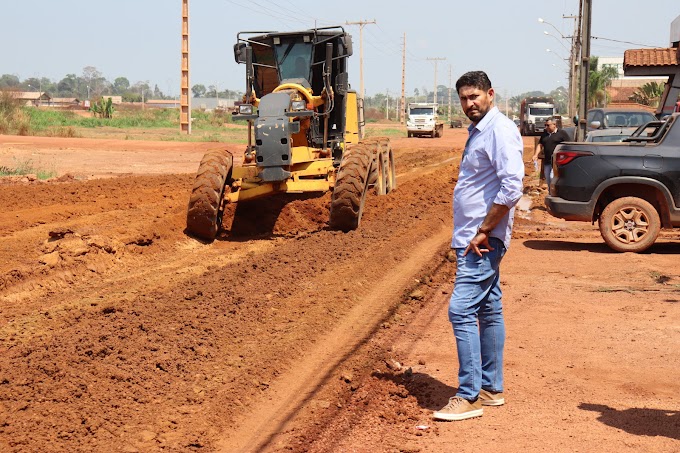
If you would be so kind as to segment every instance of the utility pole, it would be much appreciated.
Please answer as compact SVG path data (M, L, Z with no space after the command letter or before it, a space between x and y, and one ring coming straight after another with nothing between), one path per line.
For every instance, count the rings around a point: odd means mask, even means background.
M189 93L190 89L189 66L189 0L182 0L182 17L181 40L181 68L180 91L180 127L181 131L191 135L191 98Z
M579 120L576 131L576 141L582 141L585 139L587 124L588 87L590 68L590 46L591 34L592 12L592 0L581 0L582 2L581 49L580 87Z
M365 96L364 86L363 69L363 27L368 24L374 24L378 23L374 20L370 21L366 21L346 22L346 25L359 25L360 35L360 95L363 100Z
M446 60L446 58L434 57L436 58L426 58L426 60L430 61L434 61L434 92L433 103L437 104L437 65L438 61Z
M452 107L452 69L450 64L449 67L449 74L448 95L448 119L449 123L451 121Z
M400 124L404 124L405 100L405 76L406 54L406 34L404 31L402 50L402 73L401 96L401 105L399 109L399 118Z
M505 113L506 117L509 117L508 98L508 93L507 89L504 90L505 106Z
M564 19L574 19L574 31L571 38L571 46L569 68L569 82L568 105L568 116L573 119L576 113L577 99L577 73L578 60L580 49L580 41L578 37L579 33L579 26L580 16L563 16Z
M386 120L389 120L389 89L386 89Z

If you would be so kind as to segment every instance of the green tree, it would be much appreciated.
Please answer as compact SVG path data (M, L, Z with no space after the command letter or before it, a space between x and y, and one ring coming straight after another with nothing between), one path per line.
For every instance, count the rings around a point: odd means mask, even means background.
M9 74L3 74L0 78L0 89L9 88L19 88L21 83L19 78L15 75Z
M93 103L90 109L94 115L103 118L109 119L113 117L114 108L111 97L102 97L97 101Z
M518 111L519 110L522 99L523 98L520 95L514 96L509 99L509 104L510 108L514 111Z
M631 100L635 102L657 108L665 88L663 84L652 81L645 84L637 89L629 98Z
M598 63L598 57L591 57L590 64L588 96L589 96L588 102L589 108L596 107L606 106L608 99L607 89L612 81L618 77L618 72L616 68L611 66L604 66L599 70L597 69Z
M28 91L36 91L36 92L40 90L43 91L42 88L42 83L40 79L33 77L26 79L22 82L22 87Z
M67 74L64 78L57 83L57 90L58 94L62 97L77 96L77 89L78 79L75 74Z
M192 94L193 92L195 98L202 97L206 94L206 87L202 84L197 84L192 87Z
M113 92L118 95L122 95L127 91L128 91L130 87L130 83L128 79L125 77L118 77L114 80L113 85Z

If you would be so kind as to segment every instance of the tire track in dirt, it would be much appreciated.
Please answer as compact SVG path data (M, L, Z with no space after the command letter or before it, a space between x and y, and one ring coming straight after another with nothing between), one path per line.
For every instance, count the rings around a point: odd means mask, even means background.
M400 263L376 283L368 294L344 316L340 323L318 341L315 346L295 362L295 369L270 386L267 397L255 405L246 416L235 422L236 429L223 434L222 440L217 441L216 445L219 451L229 452L242 451L262 451L275 442L276 435L284 431L295 419L296 412L313 398L315 392L334 376L341 364L362 344L373 334L380 324L401 301L401 294L411 285L415 276L437 256L437 250L450 239L450 227L444 226L427 239L422 241L411 251L404 250L410 258Z
M400 179L400 189L387 197L369 196L360 230L344 234L326 230L328 197L276 201L263 205L243 205L245 232L227 233L208 246L183 236L188 178L148 177L105 181L93 194L93 182L50 187L53 199L31 196L44 190L33 187L16 187L24 199L13 208L32 213L38 221L40 206L67 206L70 218L54 215L26 230L6 216L12 239L4 242L3 258L20 249L28 273L6 287L2 295L24 302L19 304L0 299L5 325L0 328L0 354L7 367L0 368L0 444L7 452L30 448L71 451L75 445L88 450L152 450L158 448L183 451L216 446L240 418L248 414L280 377L294 376L298 369L297 358L316 346L323 333L335 328L353 310L364 311L364 298L397 267L408 266L409 254L450 223L450 192L440 189L451 182L451 167L410 172L422 164L442 161L440 152L406 154L399 171L414 176ZM47 231L67 227L83 237L94 233L125 244L121 257L94 272L86 271L96 254L89 252L68 264L65 259L53 268L35 267ZM257 208L272 209L277 216L267 219L269 233L258 224ZM102 205L93 210L89 201L95 193L95 197ZM54 243L79 239L68 234Z

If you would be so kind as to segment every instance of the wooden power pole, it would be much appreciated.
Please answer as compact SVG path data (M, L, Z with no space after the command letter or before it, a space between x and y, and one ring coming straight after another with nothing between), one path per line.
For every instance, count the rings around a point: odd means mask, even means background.
M404 124L405 102L406 98L405 91L405 76L406 54L406 33L404 32L402 51L402 72L401 95L401 103L399 111L399 118L400 124Z
M590 68L590 51L592 7L592 0L582 0L581 45L580 86L580 97L578 114L580 123L576 125L576 141L584 141L586 133L587 125L588 87Z
M449 74L448 95L448 119L449 123L451 121L452 107L452 69L450 64L449 67Z
M360 96L363 100L365 96L364 86L363 69L363 27L368 24L376 24L375 19L371 21L366 21L346 22L346 25L359 25L360 35L359 42L360 40Z
M189 65L189 0L182 0L181 58L180 101L180 125L181 131L191 135L191 105L190 88Z
M426 60L433 61L434 61L434 96L433 101L436 105L437 101L437 65L438 61L446 60L446 58L434 57L436 58L426 58Z

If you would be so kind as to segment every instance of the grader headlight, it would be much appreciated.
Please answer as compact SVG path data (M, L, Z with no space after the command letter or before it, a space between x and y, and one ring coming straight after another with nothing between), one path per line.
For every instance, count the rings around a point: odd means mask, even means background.
M252 115L253 113L253 105L247 104L241 104L243 105L239 105L239 114L244 115Z
M291 103L291 110L294 111L301 111L306 109L306 101L304 100L293 100Z

